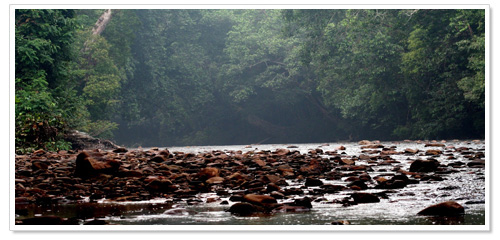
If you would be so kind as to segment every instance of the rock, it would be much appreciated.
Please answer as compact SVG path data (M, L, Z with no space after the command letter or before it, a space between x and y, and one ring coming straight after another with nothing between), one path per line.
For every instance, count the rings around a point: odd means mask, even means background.
M307 208L312 208L312 203L311 205L312 200L310 198L306 197L299 199L295 199L293 204L291 205L295 206L299 206Z
M259 212L263 212L263 208L250 203L243 202L245 203L236 203L231 206L228 210L229 213L239 216L251 216Z
M277 184L273 183L269 183L266 188L266 190L267 192L280 191L281 189Z
M467 166L471 168L484 168L485 166L485 160L474 160L472 161L467 163Z
M220 170L217 168L212 167L208 167L199 171L198 174L197 174L200 180L206 180L213 177L219 176Z
M444 202L430 206L421 211L416 214L421 215L425 215L444 216L457 216L465 214L464 207L454 201L446 201L448 202Z
M146 178L145 182L150 182L145 185L145 186L147 190L154 192L160 192L164 193L173 192L177 190L178 188L174 185L173 185L171 181L165 178L161 177L154 177L152 178Z
M305 186L309 187L312 186L322 186L323 184L323 183L320 179L312 178L307 178L305 182Z
M124 153L128 152L128 149L127 149L123 147L120 147L113 150L114 153Z
M339 164L344 165L355 165L355 161L351 159L340 159L339 162Z
M345 150L347 149L343 146L338 146L340 147L335 148L335 150Z
M376 195L369 193L357 192L352 194L350 196L354 201L356 203L373 203L380 202L380 200Z
M40 169L43 170L47 170L50 164L51 163L48 163L40 161L33 161L32 164L32 169L33 171L40 170Z
M265 205L277 203L276 199L273 197L266 195L249 194L245 194L243 198L243 201L257 205Z
M321 186L321 189L323 189L323 192L326 193L336 193L345 189L346 189L346 187L341 185L339 185L325 184Z
M208 184L219 184L224 182L224 178L220 177L212 177L208 179L205 182Z
M428 149L430 150L426 150L425 155L438 155L442 154L442 151L437 149Z
M359 180L355 180L357 181L354 181L346 185L352 189L359 190L363 190L368 189L368 187L364 181Z
M95 138L86 133L74 130L75 131L71 131L64 135L64 140L71 143L73 151L74 150L99 149L115 149L120 148L119 146L108 140L100 139Z
M83 177L84 178L94 176L100 173L116 173L119 168L120 162L116 160L107 160L103 161L94 159L88 152L82 152L77 156L76 160L75 175L79 177Z
M409 171L412 172L431 172L436 171L439 165L439 162L436 160L435 159L423 160L418 159L411 163Z
M372 143L368 140L362 140L357 143L360 145L368 145Z
M350 225L350 222L346 220L338 220L340 221L335 221L331 222L331 225Z
M384 148L384 146L380 144L369 144L371 145L366 145L361 147L361 149L373 149L380 148Z
M419 152L419 150L418 149L414 149L406 148L404 151L404 153L413 154L415 154Z
M149 161L152 162L161 163L165 161L166 160L164 156L162 155L158 155L160 156L156 156L150 159Z
M425 144L425 147L445 147L445 144L441 143L429 143Z
M277 149L274 153L279 156L284 156L290 154L290 150L286 149Z

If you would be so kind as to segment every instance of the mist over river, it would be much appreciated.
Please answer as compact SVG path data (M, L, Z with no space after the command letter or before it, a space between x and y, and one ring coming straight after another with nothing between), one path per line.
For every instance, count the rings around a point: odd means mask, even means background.
M72 200L67 197L76 195L72 192L58 191L62 197L54 196L50 203L34 200L30 201L28 196L29 186L43 190L42 178L32 173L33 181L21 174L24 166L16 161L16 182L24 186L23 190L16 184L16 220L22 225L24 219L34 219L46 216L55 217L78 224L165 225L318 225L340 224L361 225L428 225L441 224L484 225L486 216L486 179L485 141L454 140L446 142L403 141L399 142L374 142L366 143L350 142L294 144L239 145L217 146L199 146L127 149L127 153L113 153L114 159L122 159L121 168L131 171L142 171L135 178L129 177L122 187L118 178L123 179L123 175L108 176L107 183L96 184L97 180L82 178L78 183L82 186L80 199ZM264 195L277 200L272 210L243 215L228 210L235 204L246 201L241 198L248 194ZM451 217L418 215L420 211L432 205L453 200L464 207L465 214ZM127 186L138 185L134 181L149 181L154 176L165 176L176 189L159 194L151 189L151 182L145 189L127 190ZM436 160L439 164L435 170L417 173L409 171L412 163L416 160ZM50 185L62 182L53 180L62 177L63 171L55 171L56 167L61 170L62 166L54 161L44 172L48 177L44 181ZM167 149L171 155L165 157L164 162L141 160L135 166L133 161L125 162L128 154L144 156L151 160ZM218 175L220 181L198 178L203 167L222 169ZM386 187L394 176L406 176L407 181L400 187ZM373 202L362 202L355 199L355 193L367 193L379 199ZM61 157L60 162L66 162L71 175L77 153ZM189 191L184 189L180 177L174 178L174 174L186 176L189 180ZM249 178L229 184L236 172ZM195 164L203 156L207 158L197 168L188 168L186 164ZM319 161L323 172L314 172L312 161ZM296 203L303 199L310 201L310 208ZM114 186L122 195L110 194ZM93 186L88 192L84 187L87 183ZM195 191L197 183L205 186ZM169 171L158 171L162 166ZM277 176L276 181L267 175ZM291 170L283 170L286 164ZM54 175L48 174L49 169L53 171ZM29 162L31 157L22 158ZM294 156L299 160L289 160Z

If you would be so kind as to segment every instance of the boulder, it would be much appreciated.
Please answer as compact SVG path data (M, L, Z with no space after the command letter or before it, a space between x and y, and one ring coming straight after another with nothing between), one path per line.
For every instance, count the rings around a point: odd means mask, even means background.
M274 153L279 156L284 156L290 154L290 150L286 149L277 149Z
M438 155L442 154L442 151L438 149L428 149L430 150L426 150L425 155Z
M208 184L219 184L224 182L224 178L220 177L212 177L206 180L207 185Z
M242 200L249 203L256 205L264 205L273 204L277 203L276 199L273 197L266 195L249 194L245 194L247 195L244 195Z
M435 159L423 160L418 159L411 163L409 171L412 172L432 172L436 171L439 165L439 162L436 160Z
M78 155L76 159L75 174L76 176L84 178L94 176L100 173L106 173L108 174L117 172L120 166L120 161L116 160L98 160L93 157L87 152L83 152Z
M305 182L305 186L307 187L314 186L322 186L323 184L323 183L320 179L312 178L307 178Z
M465 214L464 207L454 201L446 201L448 202L444 202L430 206L421 211L416 214L420 215L424 215L443 216L457 216Z
M250 203L243 202L241 203L236 203L231 206L228 210L229 213L239 216L251 216L255 214L263 211L263 208Z
M352 194L350 196L354 201L356 203L373 203L380 202L380 200L376 195L369 193L357 192Z
M220 171L218 168L212 167L208 167L200 170L197 175L200 180L206 180L213 177L219 176Z
M82 132L74 130L75 131L71 131L64 135L64 140L70 143L71 143L73 151L74 150L97 149L115 149L120 148L119 146L112 142L108 140L95 138L84 132Z

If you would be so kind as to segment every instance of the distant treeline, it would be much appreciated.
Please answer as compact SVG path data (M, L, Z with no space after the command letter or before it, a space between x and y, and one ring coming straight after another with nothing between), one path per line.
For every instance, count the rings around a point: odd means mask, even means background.
M104 10L87 9L83 10L15 10L15 96L16 150L20 152L41 148L50 150L67 149L71 146L62 139L65 133L74 129L86 132L96 137L112 139L124 146L152 146L316 142L368 139L390 140L415 139L485 138L485 9L415 10L411 9L395 10L370 9L332 10L328 9L290 10L251 9L145 10L120 9Z

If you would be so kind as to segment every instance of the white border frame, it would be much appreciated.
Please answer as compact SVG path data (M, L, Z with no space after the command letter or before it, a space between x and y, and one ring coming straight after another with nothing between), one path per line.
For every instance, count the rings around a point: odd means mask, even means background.
M15 109L12 107L15 101L14 76L15 72L14 41L15 30L13 26L15 9L104 9L108 8L119 9L248 9L362 9L485 9L485 52L486 56L485 95L485 105L486 111L485 122L486 126L485 145L486 172L485 181L486 190L485 217L485 225L353 225L110 225L100 226L78 225L71 226L59 225L32 226L20 225L15 225L14 179L15 160L15 145L11 139L9 146L9 202L10 206L9 219L9 226L11 231L41 231L45 232L54 231L172 231L214 231L223 232L246 231L292 231L297 232L308 231L343 231L357 231L381 232L390 231L475 231L490 231L491 207L491 158L490 153L491 149L490 120L490 90L490 54L491 49L490 42L490 4L467 4L451 5L445 4L427 5L369 4L354 5L344 4L163 4L143 5L103 4L94 4L90 5L82 4L50 4L40 5L10 4L9 19L10 46L9 58L10 62L9 69L9 76L10 84L9 91L10 103L9 134L12 140L15 132Z

